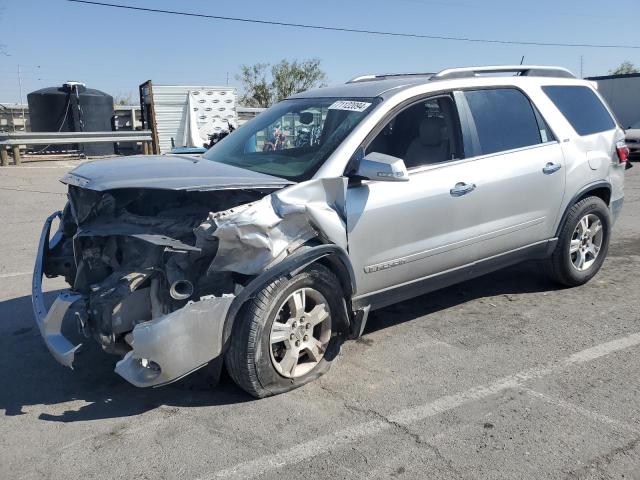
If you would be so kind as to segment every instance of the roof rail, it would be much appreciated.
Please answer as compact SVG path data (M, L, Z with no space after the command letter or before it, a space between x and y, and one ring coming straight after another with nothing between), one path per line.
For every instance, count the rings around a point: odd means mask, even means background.
M520 76L552 77L569 78L576 78L570 71L564 68L559 67L528 65L506 65L502 66L484 66L456 68L451 68L440 71L432 76L430 80L436 80L475 77L479 74L509 73L510 72Z
M396 73L382 74L374 75L376 74L363 75L355 77L351 79L346 82L347 84L388 79L395 78L404 78L419 77L426 77L430 78L433 74L432 72L428 73Z

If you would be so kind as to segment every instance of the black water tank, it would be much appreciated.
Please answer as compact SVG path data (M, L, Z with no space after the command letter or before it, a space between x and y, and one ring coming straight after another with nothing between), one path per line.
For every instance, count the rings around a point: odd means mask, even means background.
M113 98L109 95L98 90L86 88L83 84L71 82L59 87L46 88L27 94L31 127L33 132L111 131L111 120L114 114L113 105ZM48 150L61 150L79 149L89 156L114 154L114 147L112 143L90 143L74 146L67 145L51 146Z

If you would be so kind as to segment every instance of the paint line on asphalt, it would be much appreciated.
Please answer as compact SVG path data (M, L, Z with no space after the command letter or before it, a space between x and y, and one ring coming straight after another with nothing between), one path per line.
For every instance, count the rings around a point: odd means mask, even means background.
M556 397L547 395L538 391L527 388L522 388L520 389L533 397L555 406L580 415L590 419L594 421L606 424L616 429L619 429L631 432L636 434L640 433L640 429L633 425L610 417L606 415L587 409L578 405Z
M10 278L22 276L30 275L34 272L30 271L26 271L28 272L24 272L4 273L0 273L0 279L5 278Z
M640 344L640 332L628 336L613 340L578 352L558 361L501 378L489 384L475 387L460 393L442 397L434 401L414 407L401 410L383 418L357 424L297 445L277 453L268 455L199 477L203 480L221 478L230 479L235 478L242 479L255 477L282 467L303 462L328 451L346 446L362 438L379 434L384 431L399 426L406 426L456 408L488 397L512 388L522 388L526 382L543 377L571 366L588 362Z
M585 363L616 351L622 350L640 343L640 333L636 333L628 336L597 345L593 347L585 349L574 354L564 360L564 363L568 365L575 364Z
M7 191L15 192L28 193L38 193L42 194L59 195L66 195L66 193L64 192L58 192L46 191L27 189L22 188L0 187L0 190Z

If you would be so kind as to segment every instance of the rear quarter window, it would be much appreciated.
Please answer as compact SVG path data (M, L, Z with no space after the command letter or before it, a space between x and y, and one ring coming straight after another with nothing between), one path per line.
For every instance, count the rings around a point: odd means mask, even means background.
M528 98L518 90L510 88L500 88L496 89L472 90L464 93L474 121L480 148L480 154L490 154L544 143L541 137L541 128L538 123L535 112ZM551 140L546 137L544 141Z
M616 126L615 122L601 101L591 89L585 86L543 86L542 90L550 99L565 117L579 135L583 136L610 130Z

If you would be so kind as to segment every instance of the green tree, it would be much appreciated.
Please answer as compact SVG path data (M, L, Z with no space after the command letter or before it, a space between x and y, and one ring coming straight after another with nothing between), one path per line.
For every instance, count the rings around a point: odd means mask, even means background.
M276 102L280 101L294 94L308 90L312 88L326 85L326 74L320 69L320 59L312 59L299 62L295 61L291 62L284 60L273 66L271 71L272 77L273 92Z
M253 107L260 107L265 108L271 105L272 101L271 87L266 78L266 72L269 65L264 63L259 63L252 66L244 65L240 66L241 74L236 77L243 84L243 94L241 101L243 105Z
M609 74L614 75L623 74L640 73L640 69L633 64L629 61L623 61L618 67L614 69L609 71Z
M240 67L242 73L236 77L242 83L243 91L241 101L244 105L265 108L286 98L291 95L302 92L311 88L326 86L326 75L320 67L320 59L311 59L300 61L293 61L283 60L274 65L260 63L252 66L244 65Z

